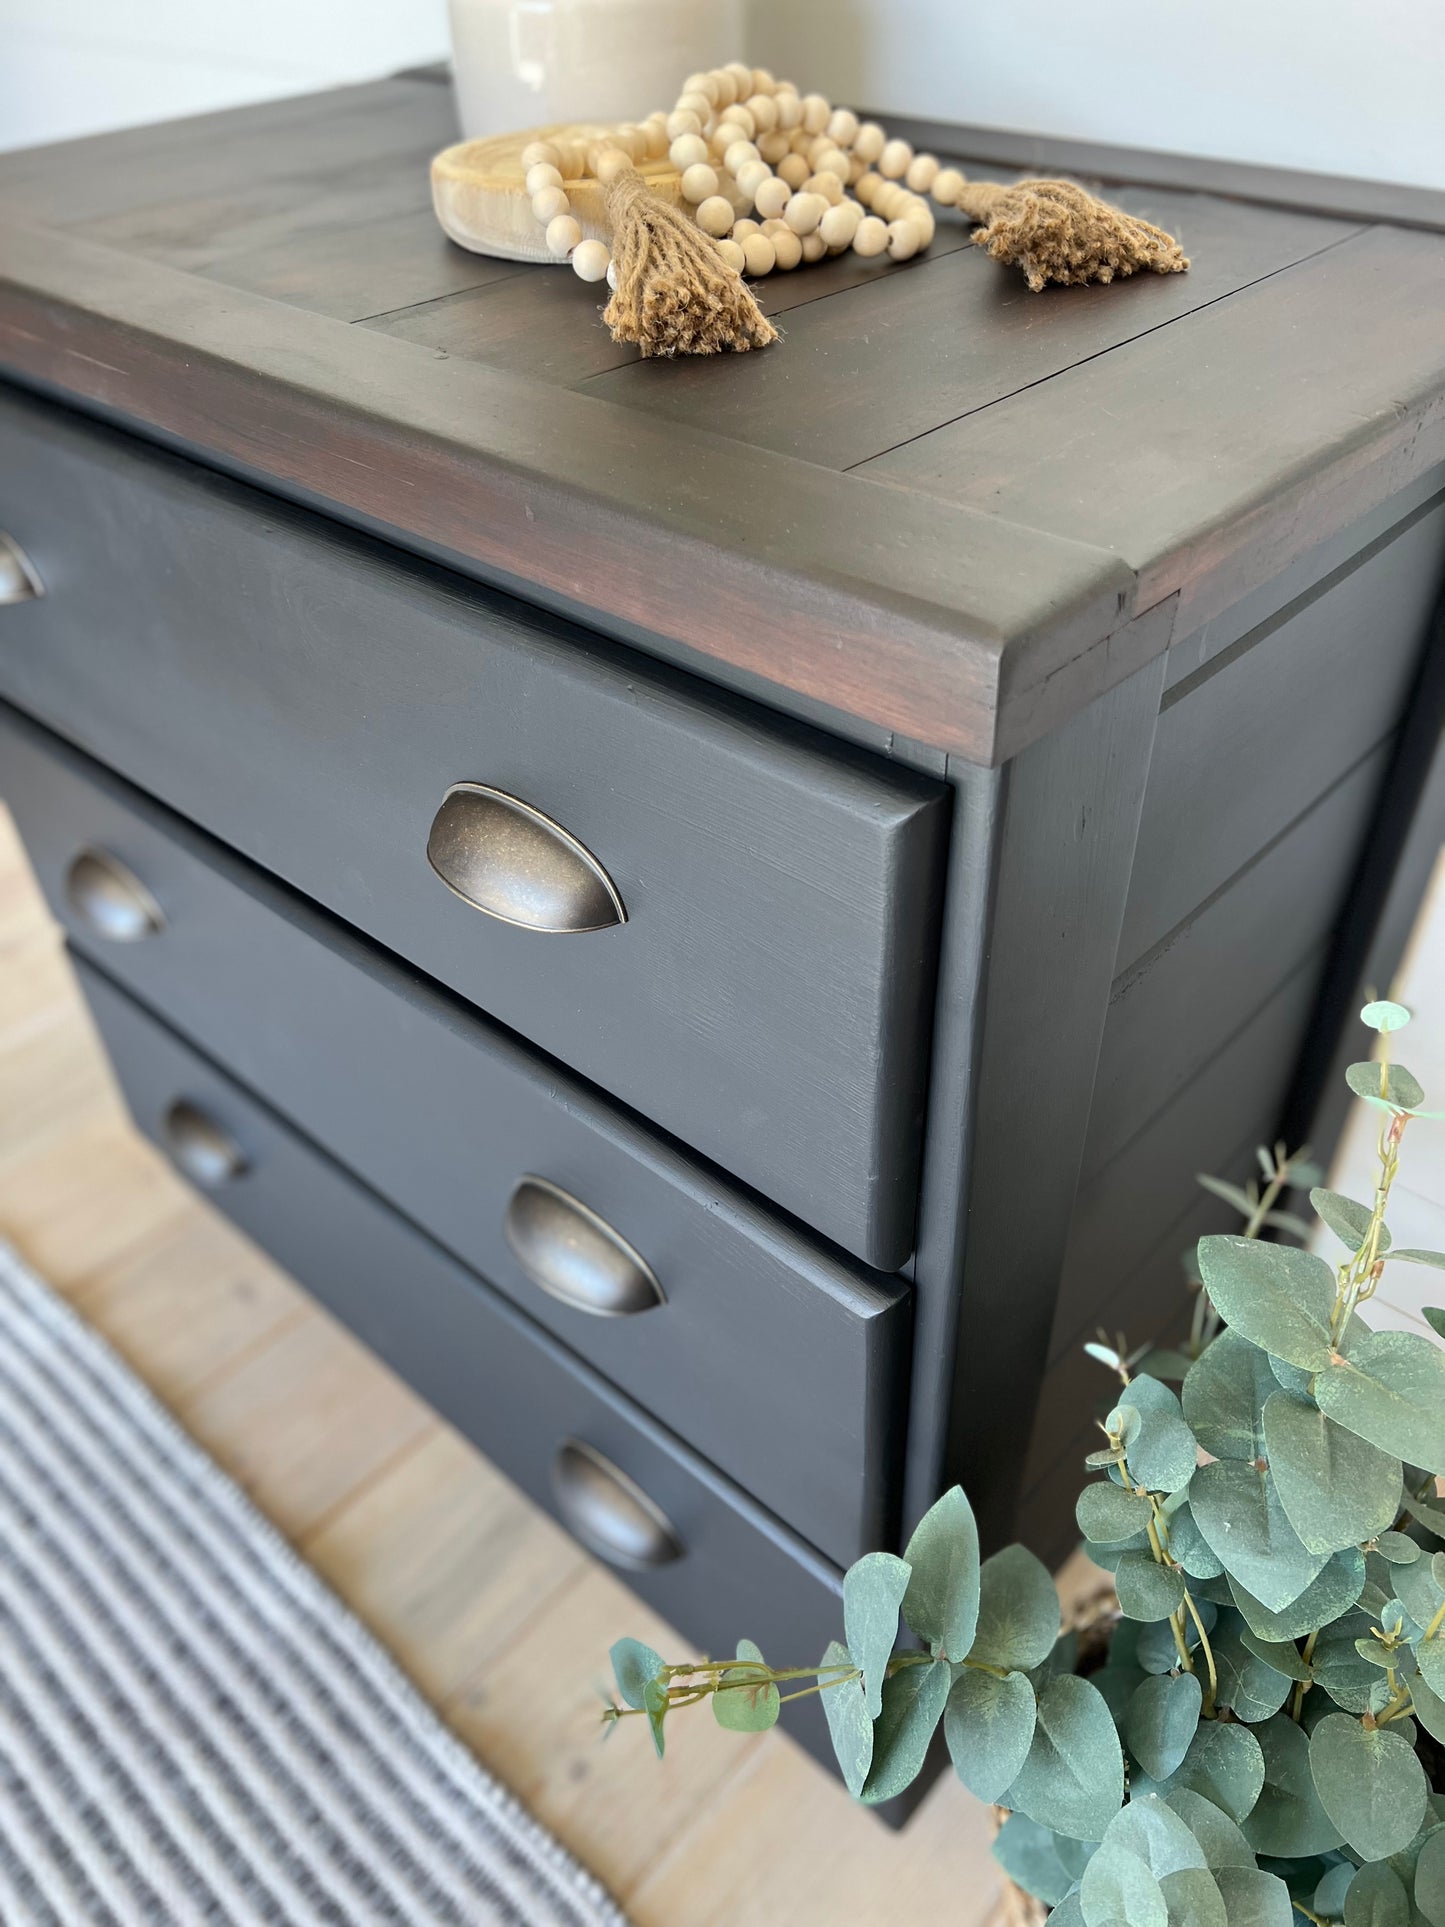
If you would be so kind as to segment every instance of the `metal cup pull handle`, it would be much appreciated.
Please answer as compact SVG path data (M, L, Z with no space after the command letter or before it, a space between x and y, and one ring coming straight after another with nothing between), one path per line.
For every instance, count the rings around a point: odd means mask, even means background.
M639 1571L661 1567L682 1558L684 1547L675 1529L662 1511L632 1479L594 1447L576 1438L567 1440L557 1452L552 1469L553 1487L560 1514L573 1534L599 1556L621 1569Z
M158 933L165 927L164 915L148 888L124 863L103 849L93 846L80 850L67 868L64 887L66 899L78 919L93 934L111 942L136 942Z
M43 583L37 571L17 542L0 529L0 605L18 603L39 599L44 593Z
M247 1172L249 1162L240 1145L214 1118L188 1098L176 1098L167 1109L162 1122L162 1135L165 1148L179 1169L199 1187L213 1190Z
M502 922L535 931L578 934L626 923L623 901L603 866L579 840L539 810L504 792L473 782L458 782L449 789L431 824L426 855L434 871L454 894L474 908Z
M513 1192L505 1213L504 1230L509 1246L528 1279L540 1289L573 1308L595 1316L614 1317L642 1313L665 1303L664 1293L652 1269L630 1243L587 1206L543 1177L523 1176Z

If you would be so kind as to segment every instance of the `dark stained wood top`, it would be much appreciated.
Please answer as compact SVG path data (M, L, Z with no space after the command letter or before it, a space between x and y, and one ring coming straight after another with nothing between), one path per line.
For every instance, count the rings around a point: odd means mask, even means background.
M0 157L0 370L806 716L842 721L853 735L998 763L1445 456L1445 248L1435 196L1169 159L957 134L945 147L974 175L1000 172L989 156L1109 177L1112 198L1180 234L1196 263L1189 275L1032 295L945 219L930 255L901 267L842 258L761 284L786 340L763 355L648 364L606 336L595 292L564 273L471 256L443 239L430 211L427 161L455 135L450 89L413 76Z

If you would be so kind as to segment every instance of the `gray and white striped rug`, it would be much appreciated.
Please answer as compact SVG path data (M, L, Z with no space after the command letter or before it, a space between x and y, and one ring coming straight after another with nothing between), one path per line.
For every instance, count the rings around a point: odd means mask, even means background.
M627 1927L601 1887L461 1748L354 1618L85 1324L0 1243L0 1920L8 1927L195 1927L206 1923L273 1923L283 1927Z

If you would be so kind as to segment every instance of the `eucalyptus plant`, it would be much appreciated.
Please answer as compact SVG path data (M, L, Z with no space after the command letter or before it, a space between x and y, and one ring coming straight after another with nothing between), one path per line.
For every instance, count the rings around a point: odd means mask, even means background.
M1122 1344L1089 1347L1120 1380L1076 1510L1088 1557L1113 1575L1120 1611L1101 1661L1083 1668L1048 1569L1021 1545L982 1558L974 1516L962 1489L948 1490L919 1522L902 1557L875 1551L851 1566L843 1583L843 1634L814 1665L777 1669L746 1639L728 1660L671 1663L630 1638L611 1649L619 1697L603 1719L646 1718L659 1756L667 1717L706 1700L725 1729L765 1730L789 1699L820 1694L844 1783L865 1804L897 1796L917 1777L940 1724L957 1775L976 1796L1008 1810L994 1850L1009 1877L1052 1909L1053 1927L1290 1927L1295 1920L1359 1927L1445 1927L1445 1518L1435 1479L1445 1472L1445 1353L1423 1334L1371 1329L1363 1311L1391 1262L1445 1268L1445 1253L1394 1248L1385 1219L1407 1126L1427 1114L1423 1090L1387 1049L1409 1013L1380 1001L1361 1012L1386 1048L1346 1073L1352 1091L1380 1114L1377 1185L1366 1203L1315 1186L1310 1202L1343 1251L1336 1264L1264 1234L1308 1229L1280 1203L1303 1169L1281 1149L1262 1155L1263 1185L1222 1191L1245 1215L1244 1231L1198 1243L1199 1311L1186 1349L1133 1361ZM1445 1309L1425 1316L1445 1336Z

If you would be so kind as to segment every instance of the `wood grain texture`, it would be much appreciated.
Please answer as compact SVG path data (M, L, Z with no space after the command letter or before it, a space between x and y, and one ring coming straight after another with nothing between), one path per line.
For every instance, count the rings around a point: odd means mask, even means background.
M1322 216L1190 195L1187 166L1140 195L1157 212L1174 200L1199 262L1190 277L1031 298L968 247L881 278L841 263L774 279L764 298L795 315L788 342L755 362L646 370L612 365L582 291L551 275L468 284L413 224L425 150L452 135L449 91L416 77L0 159L0 206L13 220L0 249L0 366L479 574L591 618L600 627L816 714L829 713L987 764L1001 761L1428 467L1445 453L1445 354L1429 321L1441 295L1438 237L1378 226L1301 263L1296 254L1336 231ZM332 319L374 316L403 336L442 329L448 352ZM919 439L842 479L818 462L858 460L907 434ZM1168 621L1138 630L1130 619L1177 598ZM611 369L576 394L559 385L598 365Z

